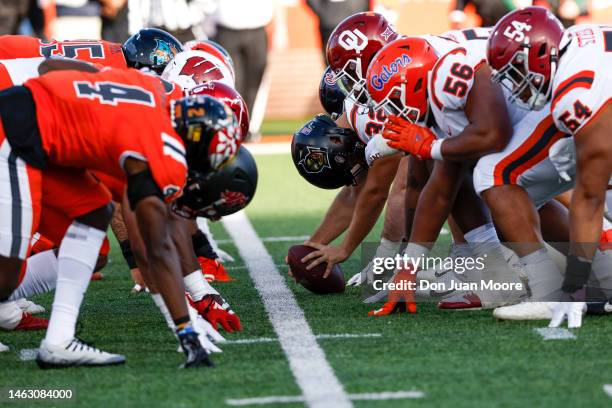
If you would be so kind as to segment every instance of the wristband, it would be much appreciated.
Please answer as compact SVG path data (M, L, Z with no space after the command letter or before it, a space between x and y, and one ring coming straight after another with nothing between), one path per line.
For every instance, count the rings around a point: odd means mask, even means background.
M435 160L443 160L441 149L442 144L444 140L445 139L437 139L432 143L431 152L431 157Z
M590 275L592 264L591 262L575 255L570 254L567 258L567 262L566 271L562 287L562 290L567 293L573 293L582 288L587 282Z

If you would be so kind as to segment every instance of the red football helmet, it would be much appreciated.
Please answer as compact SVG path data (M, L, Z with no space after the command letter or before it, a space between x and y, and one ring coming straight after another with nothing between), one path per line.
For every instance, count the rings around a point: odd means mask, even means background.
M565 29L557 18L545 8L539 7L528 7L507 14L498 22L489 38L487 54L488 63L493 70L493 79L512 91L511 101L527 109L541 110L550 98L552 81L556 70L559 56L559 45Z
M225 63L230 70L235 81L235 71L233 61L231 57L227 51L222 47L218 44L212 41L208 40L200 41L196 40L191 40L184 44L184 50L202 51L213 55L218 58Z
M382 109L388 114L400 116L413 123L424 123L426 119L428 110L427 90L428 82L428 74L433 68L438 59L436 52L424 38L404 37L393 42L384 47L373 59L367 71L367 88L371 98L376 103L375 110Z
M212 81L198 86L189 91L189 95L199 95L197 94L209 95L222 102L231 108L238 120L239 128L239 142L243 141L247 136L249 128L249 116L248 109L241 95L234 89L220 82Z
M330 36L326 50L327 60L342 90L348 95L352 94L356 100L362 103L367 102L367 94L365 84L366 71L370 62L376 53L389 43L398 38L398 34L390 24L382 15L371 12L364 12L352 15L341 22L334 30Z

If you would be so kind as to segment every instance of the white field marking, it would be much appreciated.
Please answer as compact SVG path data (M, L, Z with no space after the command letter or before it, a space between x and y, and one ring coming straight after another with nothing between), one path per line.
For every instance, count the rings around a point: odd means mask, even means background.
M291 152L291 142L272 142L270 143L246 143L245 145L248 149L251 154L255 155L268 155L287 154Z
M245 265L240 265L242 266L231 266L227 267L226 265L225 269L230 271L233 270L242 270L247 269L249 268ZM288 267L288 265L284 264L276 264L275 266L278 268Z
M310 237L306 235L300 236L279 236L263 237L259 239L263 242L292 242L294 241L298 242L307 240ZM221 239L215 241L219 244L226 244L233 243L233 239Z
M604 384L603 386L603 390L608 396L612 398L612 384Z
M34 361L36 358L38 351L37 347L32 349L21 349L19 355L19 359L22 361Z
M237 406L262 405L272 404L293 403L305 402L305 398L302 396L271 396L267 397L240 399L226 399L226 405ZM385 400L408 399L415 399L422 398L426 395L420 391L398 391L394 392L366 393L348 394L350 400Z
M343 387L335 375L305 318L304 314L286 283L244 212L242 211L223 218L223 225L235 243L241 257L247 266L255 287L261 297L270 320L279 340L297 384L302 391L305 404L310 407L353 407Z
M320 334L315 336L316 339L343 339L366 338L379 338L383 335L379 333L366 333L358 334L344 333L339 334ZM251 338L232 340L228 340L218 343L222 345L243 344L269 343L278 341L278 338L266 337L260 337L258 338Z
M543 327L534 329L535 332L542 336L544 340L561 340L576 339L576 335L567 329L563 328L557 328Z

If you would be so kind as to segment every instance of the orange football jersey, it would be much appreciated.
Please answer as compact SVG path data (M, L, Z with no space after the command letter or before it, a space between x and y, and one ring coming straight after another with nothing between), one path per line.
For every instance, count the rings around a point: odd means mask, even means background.
M62 56L68 58L72 58L96 64L117 68L127 68L127 64L121 48L121 44L100 40L86 40L52 41L48 43L44 43L39 39L33 37L18 35L5 35L0 37L0 59L30 58L41 57Z
M130 69L126 70L107 68L95 74L76 71L57 71L27 81L24 85L31 90L36 106L36 112L44 153L48 163L68 167L84 168L104 173L121 180L125 178L123 164L126 158L131 157L147 161L155 181L168 200L175 198L185 183L187 170L184 145L172 126L168 111L164 86L159 78Z

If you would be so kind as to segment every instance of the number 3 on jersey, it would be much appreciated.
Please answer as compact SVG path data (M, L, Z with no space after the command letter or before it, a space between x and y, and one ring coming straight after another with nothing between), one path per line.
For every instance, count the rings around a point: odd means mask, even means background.
M463 98L466 94L468 87L467 81L471 80L474 74L473 68L468 65L463 65L459 63L454 63L451 67L450 72L451 76L448 77L444 85L443 90L445 92L458 97Z
M131 86L119 83L105 81L103 82L75 81L74 86L77 97L93 100L97 99L102 104L106 104L116 106L119 102L127 103L138 104L155 107L155 100L153 94L145 89L137 86Z

